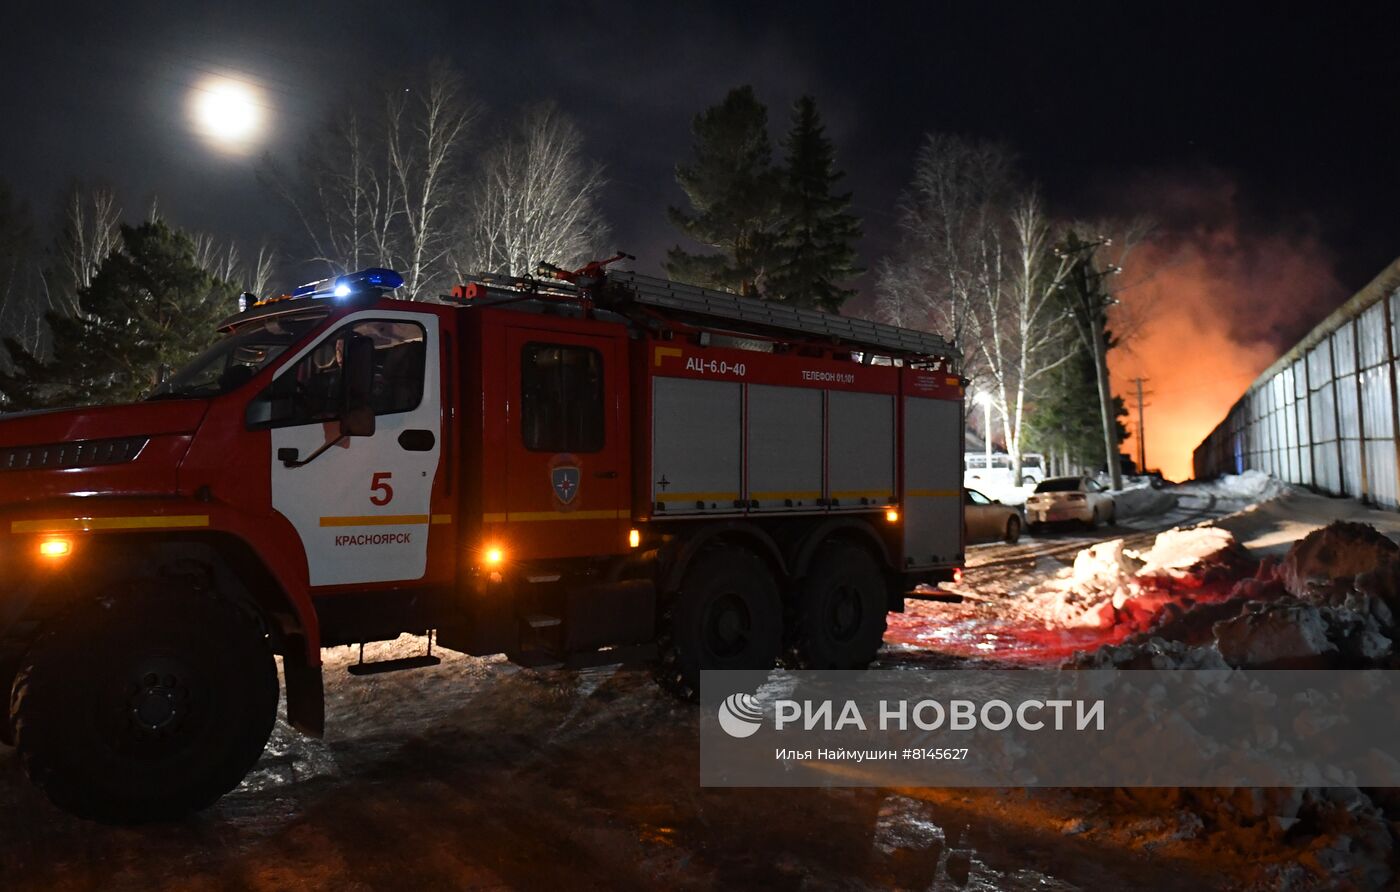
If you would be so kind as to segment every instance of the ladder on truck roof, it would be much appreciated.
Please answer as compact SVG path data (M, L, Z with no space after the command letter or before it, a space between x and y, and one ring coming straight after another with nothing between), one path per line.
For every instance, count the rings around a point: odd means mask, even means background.
M959 351L945 339L932 333L792 306L780 302L763 300L711 290L627 271L609 271L599 305L616 310L616 288L626 289L631 303L677 313L699 320L726 320L751 333L774 334L795 334L824 339L863 351L898 357L917 356L955 360L961 357Z
M794 336L823 341L867 354L906 359L941 359L956 363L962 355L953 344L937 334L718 291L627 271L592 269L570 273L542 264L542 269L559 273L552 280L480 274L454 289L449 301L465 300L495 303L535 299L574 302L580 300L626 317L628 308L643 307L661 311L667 316L696 325L719 325L733 333L767 337Z

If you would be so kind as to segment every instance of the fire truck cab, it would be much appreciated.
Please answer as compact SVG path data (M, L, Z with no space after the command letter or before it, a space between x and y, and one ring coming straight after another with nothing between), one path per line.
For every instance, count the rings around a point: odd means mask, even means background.
M276 715L281 656L289 722L309 734L323 733L321 649L427 633L422 656L351 666L358 675L437 663L431 645L543 667L649 662L660 685L692 698L705 668L860 668L875 659L887 618L919 584L951 579L962 562L962 385L953 348L937 336L590 266L534 280L483 276L435 302L393 300L398 274L375 269L305 286L287 297L251 304L223 323L224 338L139 404L14 415L0 421L0 688L10 695L0 737L18 747L29 775L63 809L102 820L166 819L205 807L236 785L261 754Z

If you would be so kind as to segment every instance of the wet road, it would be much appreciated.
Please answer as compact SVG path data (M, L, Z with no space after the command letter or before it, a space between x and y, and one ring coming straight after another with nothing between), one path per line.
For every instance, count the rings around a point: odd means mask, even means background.
M362 679L343 672L352 655L342 648L327 653L328 734L322 742L303 738L280 721L266 754L245 784L205 814L177 825L114 829L78 821L56 811L25 781L12 750L0 746L0 878L7 889L393 889L682 888L1067 890L1116 888L1213 889L1227 883L1207 866L1127 843L1108 845L1078 831L1102 804L1059 792L924 790L723 790L698 787L697 709L668 699L638 670L537 673L503 663L445 653L442 666ZM1095 538L1144 532L1130 521L1089 537L1075 530L975 550L968 567L1002 571L1038 566ZM891 645L881 656L885 669L926 665L937 653ZM408 637L371 648L370 658L404 655L423 646Z
M330 729L325 741L307 741L280 723L266 755L247 782L212 810L183 824L125 829L96 826L57 813L25 782L10 750L0 750L0 875L9 889L293 889L702 888L1055 890L1141 887L1211 889L1204 873L1065 836L1059 824L1077 812L1002 791L880 790L722 790L699 788L695 707L672 702L639 671L595 670L579 673L536 673L497 662L450 655L434 669L363 679L342 674L349 655L340 653L328 668Z

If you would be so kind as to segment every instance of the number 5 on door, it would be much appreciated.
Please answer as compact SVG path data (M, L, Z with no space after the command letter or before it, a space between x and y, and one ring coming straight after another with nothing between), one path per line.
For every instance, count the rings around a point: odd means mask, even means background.
M392 476L391 472L375 472L372 478L370 490L372 494L370 498L371 503L377 506L383 506L388 504L392 501L394 493L389 481Z

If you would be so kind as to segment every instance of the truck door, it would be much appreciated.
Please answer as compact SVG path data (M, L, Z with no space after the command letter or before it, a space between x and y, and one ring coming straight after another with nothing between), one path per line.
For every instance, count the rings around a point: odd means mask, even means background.
M505 523L504 536L509 548L520 558L614 554L625 550L626 527L630 512L625 488L627 448L623 434L623 395L627 392L623 339L533 328L509 328L506 349L507 412L504 510L486 514L487 523Z
M307 558L311 586L419 580L425 575L431 496L439 464L441 433L439 334L435 315L373 310L353 315L289 361L269 387L249 407L250 424L271 428L272 506L298 530ZM369 399L376 416L374 435L341 440L305 466L290 467L278 457L281 450L294 449L301 460L339 437L338 411L344 392L344 356L352 339L363 346L366 338L373 347L374 376Z

